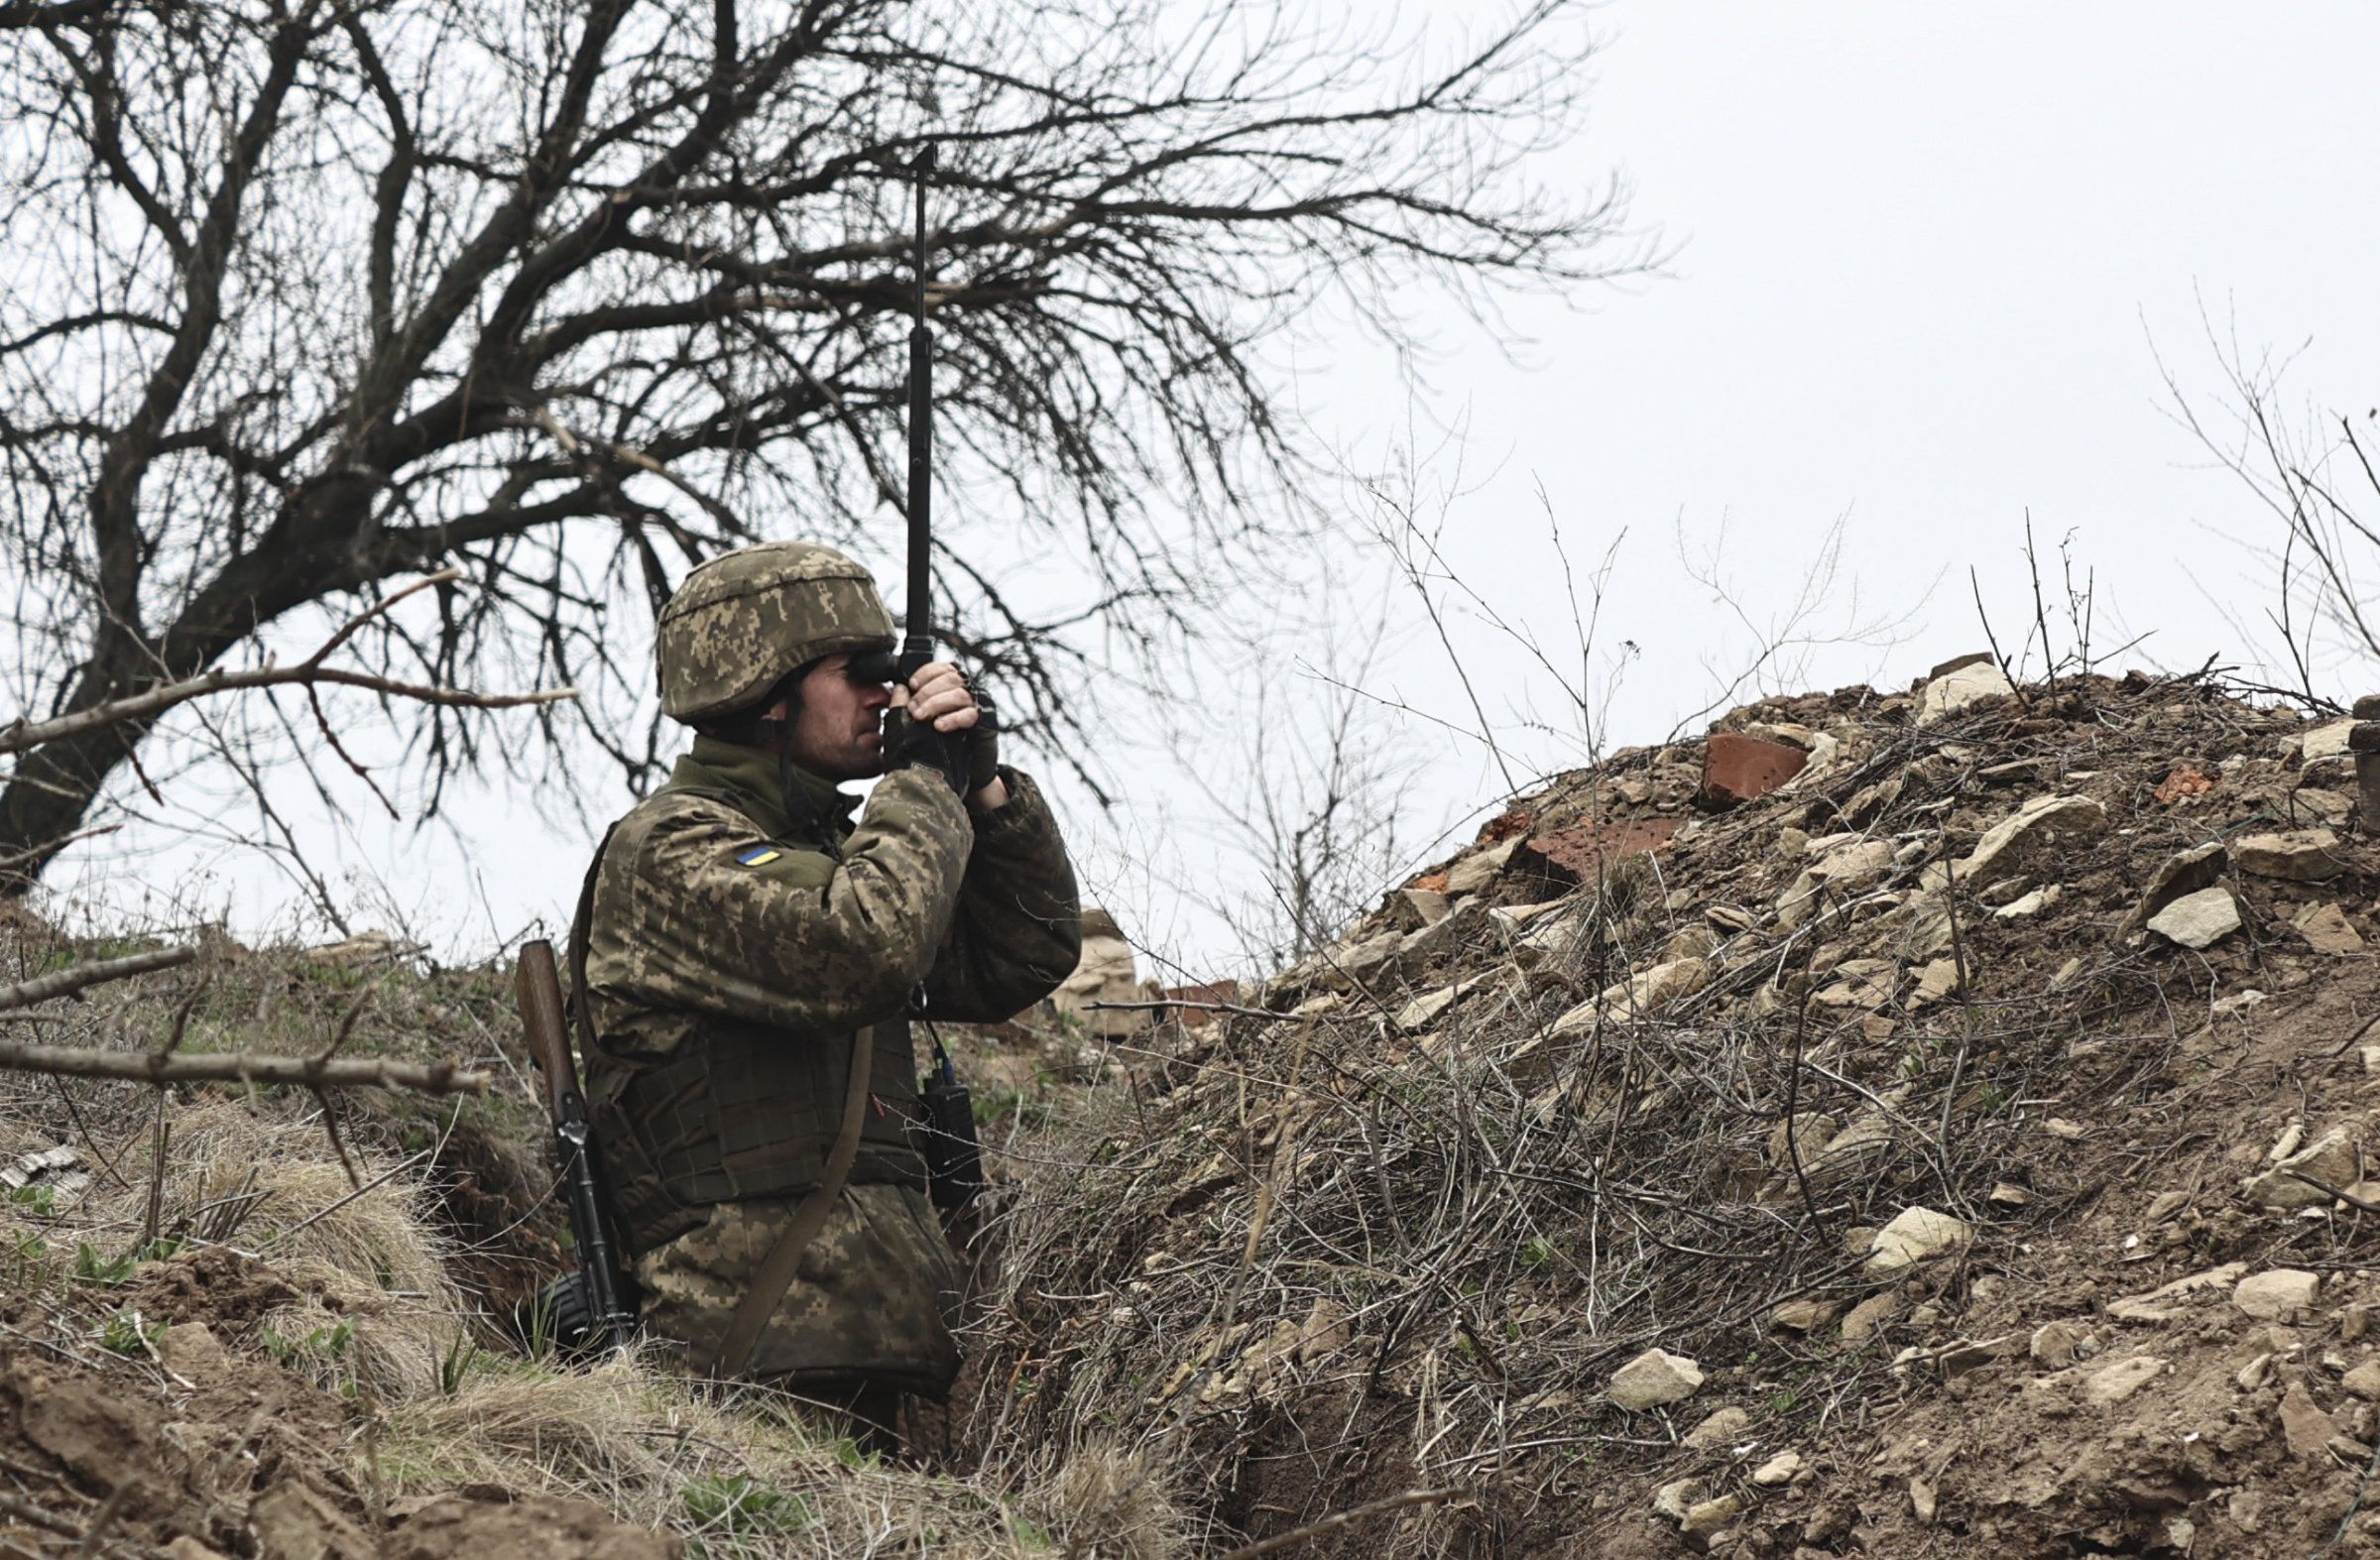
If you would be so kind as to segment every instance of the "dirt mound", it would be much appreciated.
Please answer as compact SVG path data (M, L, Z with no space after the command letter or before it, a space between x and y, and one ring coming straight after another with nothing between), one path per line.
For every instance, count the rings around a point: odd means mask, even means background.
M347 1406L287 1371L234 1355L200 1322L159 1329L143 1362L77 1361L70 1350L0 1349L0 1456L23 1494L0 1499L0 1536L26 1553L52 1553L62 1539L84 1554L115 1553L128 1541L186 1560L217 1554L356 1560L533 1560L587 1555L616 1560L660 1560L683 1553L677 1540L620 1525L592 1503L545 1499L517 1503L452 1498L393 1507L351 1478L339 1453L350 1429Z
M1222 1520L1251 1538L1279 1537L1376 1501L1306 1539L1315 1554L2308 1555L2345 1525L2336 1554L2380 1553L2380 1515L2358 1506L2377 1431L2380 1188L2362 1159L2376 1133L2380 970L2363 947L2380 854L2358 820L2347 726L2254 705L2198 678L2076 679L2022 690L1971 662L1890 697L1861 688L1738 709L1709 741L1626 753L1522 799L1463 854L1419 876L1324 954L1264 985L1251 1015L1175 1035L1130 1089L1097 1097L1041 1154L1012 1213L973 1422L988 1446L1130 1431Z

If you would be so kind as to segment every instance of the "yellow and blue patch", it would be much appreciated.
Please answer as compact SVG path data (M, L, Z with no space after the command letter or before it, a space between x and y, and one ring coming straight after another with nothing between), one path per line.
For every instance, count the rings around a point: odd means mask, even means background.
M763 844L750 847L737 853L735 860L741 865L747 867L759 867L779 859L784 852L773 845Z

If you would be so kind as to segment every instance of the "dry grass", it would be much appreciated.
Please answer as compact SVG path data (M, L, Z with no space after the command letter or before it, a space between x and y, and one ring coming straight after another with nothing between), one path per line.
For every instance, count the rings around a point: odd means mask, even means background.
M1530 1524L1580 1507L1615 1461L1649 1477L1682 1460L1676 1436L1721 1400L1750 1405L1762 1440L1805 1439L1867 1402L1892 1350L1824 1346L1775 1329L1770 1314L1788 1298L1848 1303L1874 1292L1857 1236L1919 1202L2015 1235L2054 1212L2047 1198L2020 1215L1986 1201L2035 1128L2013 1101L2123 1092L2177 1041L2171 1005L2203 986L2202 972L2122 943L2115 914L2076 894L2041 922L1996 922L1971 893L1927 896L1923 874L2028 795L1977 772L2035 753L2095 772L2084 785L2122 816L2137 775L2160 776L2177 743L2217 760L2279 727L2189 682L2131 691L2100 681L2061 711L2088 745L2005 705L1925 731L1876 721L1825 788L1709 821L1653 875L1639 862L1514 930L1470 902L1413 958L1351 981L1319 967L1271 991L1306 1016L1234 1020L1149 1060L1139 1093L1096 1098L1041 1143L1005 1231L1004 1282L978 1332L989 1363L972 1416L988 1443L1082 1449L1120 1438L1172 1473L1190 1505L1245 1531L1276 1532L1402 1490L1452 1486L1471 1495L1342 1534L1351 1552L1419 1556L1474 1542L1525 1543ZM1770 909L1787 878L1772 841L1789 822L1890 842L1891 869L1797 920ZM1621 1412L1603 1393L1613 1368L1654 1344L1729 1368L1683 1418ZM2063 847L2050 881L2101 881L2128 896L2188 833L2188 820L2143 815L2133 829ZM1590 1023L1553 1022L1684 947L1708 956L1711 984L1642 1018L1609 1001ZM1915 975L1948 913L1973 977L1960 1000L1910 1007ZM1887 1016L1813 1002L1847 957L1875 954L1892 965ZM1401 1022L1406 1000L1463 976L1465 993L1439 1017ZM1541 819L1592 804L1575 783L1537 797ZM1953 1305L1970 1276L1955 1266L1923 1275ZM2115 1041L2087 1065L2068 1050L2082 1032ZM1743 924L1702 913L1721 904L1750 908Z

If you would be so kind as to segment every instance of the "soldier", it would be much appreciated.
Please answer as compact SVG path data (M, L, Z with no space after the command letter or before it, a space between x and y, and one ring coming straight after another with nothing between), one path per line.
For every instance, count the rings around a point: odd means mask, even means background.
M589 1098L650 1332L681 1345L694 1368L735 1374L839 1406L872 1441L891 1442L904 1393L945 1398L958 1363L946 1316L956 1299L956 1260L928 1197L925 1161L914 1144L917 1075L907 1020L914 1011L954 1020L1004 1020L1049 993L1077 962L1081 926L1073 872L1049 808L1030 780L996 761L994 726L955 667L935 662L895 689L850 676L854 653L892 648L893 625L867 571L825 546L772 541L695 568L658 617L660 707L698 734L666 784L612 827L582 891L572 949ZM838 784L884 774L862 812ZM888 705L905 710L891 752L881 729Z

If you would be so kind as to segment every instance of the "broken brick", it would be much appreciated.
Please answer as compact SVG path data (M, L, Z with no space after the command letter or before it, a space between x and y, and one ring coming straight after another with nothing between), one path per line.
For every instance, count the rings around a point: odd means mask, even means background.
M1725 808L1755 800L1795 778L1808 763L1809 755L1799 748L1734 733L1714 733L1705 747L1704 779L1699 798L1706 806Z
M1596 880L1606 864L1628 856L1656 854L1668 848L1680 821L1672 817L1583 823L1527 840L1516 852L1510 867L1517 873L1565 886Z

